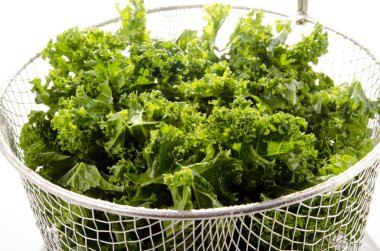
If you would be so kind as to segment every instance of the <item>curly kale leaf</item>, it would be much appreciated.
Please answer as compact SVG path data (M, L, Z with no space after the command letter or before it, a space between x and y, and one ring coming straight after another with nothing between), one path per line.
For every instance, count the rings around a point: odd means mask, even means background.
M100 124L101 129L106 138L105 139L104 147L110 156L124 156L128 148L142 148L138 146L144 146L151 136L151 131L155 129L158 124L162 122L182 128L184 130L193 130L194 126L204 119L202 115L193 108L184 102L173 102L166 99L159 90L155 90L149 93L131 93L127 96L123 96L120 100L119 105L123 109L115 113L109 113Z
M174 43L167 41L155 41L154 43L132 44L129 50L131 61L135 66L133 75L129 86L128 87L128 91L145 91L155 89L161 90L169 100L175 100L174 93L175 91L173 86L178 85L182 81L184 73L189 70L184 61L184 53L179 46Z
M117 186L113 185L106 180L99 171L96 166L87 164L82 162L75 165L74 167L58 180L59 184L71 190L79 193L83 193L93 188L99 188L105 191L121 192L125 191L123 186Z
M357 162L357 158L353 156L349 155L341 155L337 154L337 155L332 156L329 161L329 163L325 164L320 170L321 175L326 176L333 175L337 175L346 170Z
M184 168L172 174L164 174L164 178L163 182L167 185L171 193L173 200L174 204L174 208L178 210L189 210L193 208L192 195L192 186L194 182L194 178L189 168Z
M226 61L221 61L210 66L205 72L204 76L191 82L184 82L178 86L178 92L180 96L187 100L192 102L194 106L198 106L201 111L207 114L211 113L212 106L210 106L210 101L218 105L227 105L233 101L235 93L242 89L244 89L245 81L241 81L235 78L234 74L232 73L228 64Z
M267 66L268 56L267 49L271 43L271 39L273 36L271 27L263 25L262 21L264 16L262 12L249 12L247 16L240 19L234 31L231 35L227 54L230 59L231 65L236 72L240 73L242 77L249 79L256 79L261 76L262 76L268 72Z
M94 141L94 134L99 135L99 127L96 123L87 113L85 109L78 109L73 108L69 109L62 109L52 118L51 123L52 129L56 130L57 136L57 140L59 144L62 151L66 151L72 154L76 154L81 159L92 158L88 154L92 152L96 155L97 149L96 144Z
M144 115L144 109L139 102L137 95L132 93L130 94L128 108L115 113L108 114L106 120L101 123L101 128L107 140L104 144L105 150L112 156L122 155L127 151L127 147L132 148L135 143L139 141L142 145L150 136L150 131L158 122L151 120Z
M68 99L75 94L78 87L82 87L85 93L94 99L101 91L101 84L107 83L116 94L122 89L123 83L134 67L129 60L123 56L124 44L121 40L109 32L105 32L96 28L90 28L83 30L76 28L68 30L57 36L56 41L50 41L46 48L42 52L42 57L48 59L53 68L46 77L46 83L42 84L42 79L36 79L32 82L34 86L33 90L36 94L36 102L44 104L55 109L61 99Z
M203 33L201 39L203 41L202 46L204 49L213 51L213 50L217 49L215 43L217 38L218 32L222 26L225 20L228 16L230 12L231 7L229 5L213 4L209 4L211 5L206 5L204 9L205 13L204 20L207 20L207 25L203 29Z
M219 30L220 30L230 11L231 7L227 5L213 4L205 5L204 13L204 17L206 24L203 28L201 37L197 37L197 31L185 29L175 42L184 53L183 57L184 69L181 73L181 78L184 82L191 81L195 81L198 79L202 78L210 64L216 63L220 60L220 56L218 52L220 49L216 45Z
M184 140L184 135L183 131L172 126L167 125L163 124L157 131L152 131L152 137L151 141L144 149L144 153L145 159L147 163L147 174L150 178L154 179L159 177L165 173L172 172L178 165L175 160L174 154L174 150L176 146L181 145Z
M140 43L150 41L149 32L146 28L146 11L144 1L138 0L130 0L128 5L124 8L120 10L119 4L115 5L120 15L122 23L122 27L118 31L118 35L129 43Z
M237 193L230 190L235 186L238 185L242 182L242 176L243 166L241 162L237 159L231 157L230 151L220 151L214 158L210 159L205 159L201 162L188 166L192 172L195 177L196 182L198 178L203 180L198 183L201 184L210 184L207 186L211 187L217 196L218 200L224 205L233 204L238 200ZM201 208L205 206L200 198L200 194L198 194L197 203Z
M34 111L29 114L29 121L22 128L21 134L23 135L20 139L19 146L23 149L24 159L27 166L36 171L45 178L49 180L54 181L66 173L71 167L75 165L77 161L75 157L65 152L62 152L56 139L56 134L50 125L50 114L40 111Z
M51 151L56 148L54 143L55 139L55 135L54 131L50 128L50 121L47 114L41 111L32 111L28 116L29 119L27 123L23 125L21 132L22 137L20 137L20 141L19 145L23 150L24 156L24 160L27 166L34 170L38 167L42 165L40 158L40 154L47 151Z
M327 156L334 156L335 154L346 155L350 155L358 159L362 158L372 148L374 143L369 137L371 129L361 126L369 123L369 119L373 117L374 113L377 109L378 103L370 100L365 95L361 85L357 80L350 83L346 83L313 93L310 102L310 108L305 115L309 119L310 129L317 137L316 148L319 152L320 158L327 158Z
M311 163L316 163L316 159L317 151L314 150L315 136L306 132L307 127L307 123L303 118L280 112L273 114L266 114L254 107L247 106L243 108L239 107L232 108L220 107L214 108L212 113L207 120L205 128L209 136L218 144L227 149L232 149L232 157L236 158L242 161L245 167L243 171L243 185L245 191L257 190L264 191L270 188L274 192L276 192L276 186L282 186L284 185L295 188L300 188L308 185L308 178L313 176L313 172L317 172L317 165L312 169Z
M173 198L175 208L181 210L196 208L208 208L219 207L223 205L234 204L237 200L237 194L231 191L231 187L241 184L242 169L242 165L239 160L231 158L229 152L225 151L221 151L212 159L204 159L202 162L187 166L181 166L180 170L177 171L172 174L164 174L164 183L167 184ZM195 200L193 206L192 195L194 196Z
M314 64L318 64L318 58L327 53L328 41L328 35L321 24L316 24L312 33L308 36L304 36L304 38L295 45L291 47L290 52L290 58L293 62L293 65L297 65L297 67L301 67L305 66L310 62Z

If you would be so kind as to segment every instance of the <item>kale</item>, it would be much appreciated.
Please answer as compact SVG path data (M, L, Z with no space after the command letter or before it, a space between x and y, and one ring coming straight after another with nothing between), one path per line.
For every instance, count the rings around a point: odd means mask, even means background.
M338 174L348 169L369 152L374 144L367 124L379 110L379 102L367 99L359 80L336 85L330 77L314 70L313 66L328 50L328 33L317 23L312 32L304 36L295 44L287 44L287 37L292 32L290 22L278 21L273 25L264 25L262 12L251 11L239 20L225 48L218 48L216 43L220 29L229 14L230 6L210 5L205 8L205 25L200 36L196 31L186 30L174 41L151 38L146 26L146 12L143 1L134 0L124 9L118 8L121 18L121 27L115 32L106 32L99 28L69 29L48 43L42 54L52 67L45 79L37 78L31 81L36 103L46 105L46 111L32 111L21 132L20 146L23 150L25 164L49 180L73 191L89 196L128 205L185 210L226 206L261 201L298 191L314 185L315 181Z

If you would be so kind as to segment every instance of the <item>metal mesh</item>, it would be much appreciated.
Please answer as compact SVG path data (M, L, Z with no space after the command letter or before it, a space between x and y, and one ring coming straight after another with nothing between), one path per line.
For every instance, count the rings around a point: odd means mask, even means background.
M58 196L45 192L26 178L23 178L23 183L48 250L103 250L105 244L109 246L109 250L358 250L365 232L364 227L368 212L370 199L373 189L379 163L377 162L365 170L352 180L327 192L299 202L285 206L257 212L228 217L189 219L160 219L145 217L128 216L78 205L64 200Z
M50 183L31 171L22 164L22 153L17 144L21 127L27 120L27 114L32 110L45 108L35 104L28 82L35 77L42 77L47 73L48 65L37 55L25 65L8 83L0 98L0 148L9 160L19 171L37 223L48 250L358 250L364 235L364 230L379 165L379 146L349 170L315 187L268 202L214 209L187 211L163 210L127 207L89 198L70 192ZM380 65L368 51L348 37L329 28L330 52L321 59L317 68L331 76L338 83L357 79L361 81L367 95L372 99L380 97ZM154 36L174 37L185 28L199 28L202 24L202 8L198 6L158 9L151 11L148 17L148 24ZM228 21L233 26L234 20L247 10L236 7ZM374 118L369 125L373 130L373 138L377 137L380 118ZM310 24L294 27L301 33L310 30ZM267 18L283 18L283 16L268 13ZM113 29L113 25L108 23L107 28Z

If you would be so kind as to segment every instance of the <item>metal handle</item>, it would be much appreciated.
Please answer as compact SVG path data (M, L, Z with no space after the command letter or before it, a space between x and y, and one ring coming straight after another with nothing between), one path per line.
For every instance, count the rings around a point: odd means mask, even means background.
M306 20L308 15L308 0L298 0L297 9L297 13L298 17L296 22L299 24L303 24Z
M307 16L308 12L308 0L298 0L298 6L297 10L298 14L302 15Z

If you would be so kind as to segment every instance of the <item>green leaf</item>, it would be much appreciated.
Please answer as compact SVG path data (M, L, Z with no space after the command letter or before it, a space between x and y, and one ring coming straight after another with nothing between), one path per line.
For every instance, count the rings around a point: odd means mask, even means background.
M144 0L130 0L128 5L123 9L119 9L119 4L115 5L121 17L122 22L122 26L119 30L118 33L122 38L127 40L130 43L141 43L146 41L150 41L149 33L146 29L146 12L144 2Z
M122 186L116 186L111 184L106 180L102 176L95 165L90 165L82 162L75 165L74 167L58 180L59 184L72 190L76 192L82 193L87 191L92 188L96 188L98 187L103 190L108 191L121 192L124 190Z
M146 160L147 166L147 175L151 178L155 178L159 177L163 174L171 172L175 169L178 165L175 160L174 151L177 146L181 145L184 141L184 136L183 131L175 127L165 124L161 124L157 130L152 131L151 140L145 148L143 153Z
M313 95L311 103L313 111L317 112L315 113L318 114L327 114L329 111L328 105L329 101L329 95L325 91L321 91Z
M291 26L290 21L282 21L278 20L276 21L275 22L275 27L278 34L274 37L271 40L268 46L268 51L273 51L279 46L284 46L287 38L288 36L291 32Z
M272 156L284 154L288 153L294 149L294 147L295 147L293 142L285 141L277 142L272 141L268 142L267 150L267 154L268 156Z
M205 49L213 51L212 50L214 49L216 37L219 30L223 24L225 20L229 14L231 7L228 5L215 4L205 5L205 14L204 18L207 22L207 24L203 29L202 40L204 41L203 46Z
M218 197L214 189L206 179L196 173L193 174L194 177L193 190L195 198L195 202L197 206L197 208L215 208L222 207L223 205L220 201L219 203Z
M293 80L289 83L286 83L285 85L286 89L284 95L285 99L293 106L297 104L298 101L299 103L299 98L297 93L301 88L302 90L302 84L299 82L295 80Z
M189 168L183 168L173 174L164 174L164 184L166 184L171 193L173 199L174 205L175 210L189 210L193 208L192 199L192 193L191 191L194 179Z
M176 43L182 50L186 50L188 43L195 39L197 36L197 31L193 30L185 29L181 34L176 41Z
M72 156L65 155L57 152L40 152L42 153L38 154L39 160L41 164L42 168L37 171L39 174L50 180L56 180L61 177L74 166L77 162Z
M107 152L112 155L121 155L125 153L127 144L126 139L127 137L126 132L128 125L128 110L123 110L117 113L108 115L107 120L101 124L102 130L108 140L104 143L104 147Z
M101 90L102 90L100 94L94 99L88 96L85 92L83 87L78 87L76 92L76 96L71 98L73 105L77 108L83 107L88 113L95 121L100 121L106 115L114 110L112 103L112 95L111 91L109 87L106 83L103 83Z
M328 163L323 166L320 171L320 173L324 176L333 175L337 175L345 171L350 167L354 165L357 161L357 158L353 156L347 155L341 155L337 154L337 155L332 156Z
M213 189L217 195L219 200L228 203L232 203L237 200L237 194L231 191L231 187L238 185L242 182L242 171L243 169L241 161L230 157L230 151L220 151L213 159L204 161L188 166L196 177L202 177L203 181L202 183L208 183ZM202 204L200 201L198 204Z
M323 55L327 52L328 42L328 33L326 32L321 24L316 24L313 30L310 35L304 36L302 40L297 43L291 48L290 55L294 59L294 63L298 64L298 67L303 67L309 63L318 64L318 58Z

